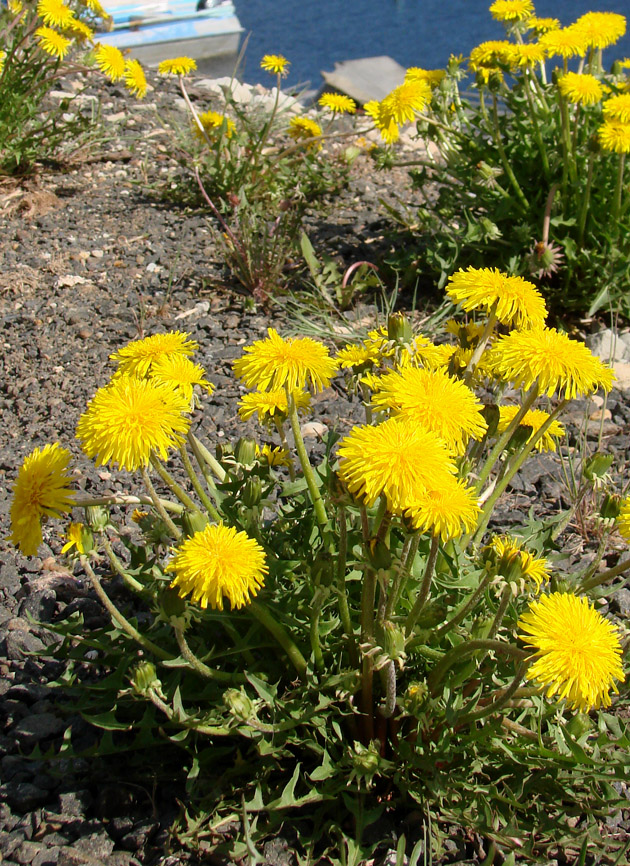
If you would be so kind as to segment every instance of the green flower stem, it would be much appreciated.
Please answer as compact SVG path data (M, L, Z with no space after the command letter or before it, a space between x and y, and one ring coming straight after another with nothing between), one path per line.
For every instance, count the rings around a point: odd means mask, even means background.
M337 599L341 622L347 640L351 663L354 667L358 667L359 657L348 602L346 582L347 548L348 544L347 533L347 524L345 508L341 505L337 511L339 534L339 546L337 554L336 580L337 588Z
M587 178L584 192L581 203L578 222L578 248L583 246L586 223L590 202L594 164L594 154L590 153L587 170Z
M404 627L406 634L410 635L423 608L429 596L430 588L439 549L439 537L435 534L431 540L431 545L419 594L410 613L408 615Z
M569 125L568 107L566 101L558 90L558 99L561 117L561 125L562 133L561 137L563 154L562 165L562 181L561 185L565 206L568 204L567 199L567 192L569 173L573 160L571 153L571 147Z
M387 719L392 717L396 708L396 675L394 662L390 659L385 666L379 670L381 680L385 694L385 704L379 707L379 712L381 716Z
M511 588L508 584L503 591L497 611L487 636L488 639L494 639L496 636L503 620L512 594Z
M193 433L189 431L187 438L192 447L196 457L205 463L212 471L216 476L220 482L224 482L226 478L227 474L224 469L216 459L200 441L195 437Z
M363 403L365 410L366 424L370 425L373 419L373 415L371 403L371 394L368 388L363 384L359 382L359 386Z
M245 682L246 678L241 674L233 674L211 668L201 661L192 651L185 637L184 629L180 626L173 625L173 629L182 656L188 663L192 669L205 678L226 683Z
M606 582L630 569L630 559L626 559L621 561L611 568L596 575L591 576L581 582L578 587L578 591L583 592L588 591Z
M502 141L499 123L497 100L496 96L493 92L492 96L493 102L493 117L492 130L494 141L500 156L502 165L505 172L523 210L527 211L529 208L529 204L519 184L507 157Z
M249 610L262 626L269 631L286 653L301 679L305 679L307 670L307 663L299 649L276 617L263 605L260 602L252 601L249 606Z
M578 582L578 590L585 584L588 585L590 580L596 573L600 564L608 543L609 531L600 537L597 551L593 561L589 566L574 576Z
M291 453L286 436L286 434L283 421L274 413L272 417L280 439L281 447L286 450L289 455ZM291 482L295 480L295 467L291 456L291 461L288 467L289 474Z
M73 507L86 508L92 506L121 505L155 505L153 498L149 496L136 496L117 493L110 496L88 497L73 500ZM181 504L172 502L168 500L159 499L161 507L179 515L185 510Z
M161 660L171 660L173 656L144 636L128 621L108 597L85 555L80 555L80 562L92 585L97 595L108 612L115 626L122 629L125 633L139 644L142 648L151 653Z
M473 592L451 619L441 625L435 632L435 637L438 638L450 631L462 622L474 608L479 598L491 581L493 576L491 572L486 572L479 585Z
M538 389L536 383L525 396L521 407L504 432L496 442L478 476L476 487L477 492L480 492L500 456L509 442L514 432L538 396Z
M496 697L487 704L458 718L457 724L466 724L477 721L489 715L496 713L508 704L518 689L525 675L528 665L524 660L518 667L515 675L512 681L508 687L500 691Z
M209 736L227 736L234 733L233 729L225 726L213 726L196 724L194 720L188 719L182 721L169 705L158 695L154 688L149 688L145 694L148 698L159 710L165 714L169 721L175 723L180 727L184 724L188 728L197 732L197 733Z
M474 639L465 641L449 650L429 675L427 682L430 695L436 698L440 686L444 678L453 665L467 656L481 650L487 652L492 651L508 655L525 662L531 654L505 642L492 639Z
M210 516L219 524L223 519L219 513L203 488L195 472L187 452L185 444L180 447L180 454L184 467L197 494L204 507Z
M324 660L321 647L319 630L321 614L323 607L329 593L328 587L318 586L315 590L311 604L309 635L311 648L313 655L314 666L316 670L321 671L324 669Z
M368 544L370 538L369 523L367 512L367 510L364 504L361 504L359 507L362 535L363 540L366 545Z
M549 416L539 430L535 432L509 467L487 500L483 508L474 537L475 542L481 539L491 515L495 504L506 488L511 480L519 470L537 443L547 431L557 416L561 413L568 401L567 399L563 399Z
M621 207L621 203L623 187L623 178L626 153L620 153L619 157L618 170L615 191L613 202L612 217L615 233L618 234L619 230L619 222L618 220Z
M166 511L157 495L146 468L142 466L141 470L142 478L151 498L153 504L163 521L175 539L179 539L182 533L169 516Z
M361 709L363 714L364 734L366 742L370 742L374 737L373 696L373 684L374 662L371 655L364 653L362 666ZM374 636L374 609L376 586L376 575L374 569L368 568L366 571L363 584L361 618L361 640L363 644L371 644Z
M498 299L493 305L489 313L488 319L478 343L462 376L464 384L469 386L480 359L484 352L497 321L496 310Z
M315 476L314 471L310 463L301 432L300 424L294 397L286 386L285 387L287 397L288 413L297 453L305 478L319 527L323 531L327 530L329 523L324 504Z
M141 593L147 590L145 586L130 575L126 573L122 564L113 549L105 533L101 531L100 536L101 541L106 552L112 568L123 580L129 589Z
M387 515L387 500L385 496L381 495L378 501L377 510L373 520L371 532L371 538L380 540L382 541L389 525L391 516ZM382 528L384 523L386 523L384 531Z
M389 591L384 616L385 621L390 620L398 602L405 583L411 572L418 549L421 536L421 532L417 531L407 539L398 569Z
M168 486L173 493L182 503L187 510L194 512L200 512L199 506L194 502L183 488L175 480L161 463L154 453L151 456L151 464L164 483Z
M529 75L524 89L525 89L529 107L529 113L532 123L534 139L536 142L540 155L545 179L549 184L551 176L547 151L541 134L535 107L532 90L529 85L533 76Z

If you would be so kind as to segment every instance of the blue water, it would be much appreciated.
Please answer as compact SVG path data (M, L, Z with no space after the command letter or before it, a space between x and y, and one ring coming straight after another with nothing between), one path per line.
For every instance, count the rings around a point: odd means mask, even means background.
M333 71L335 61L378 55L389 55L405 67L444 68L451 54L467 54L479 42L504 36L503 26L492 19L488 10L491 0L346 0L235 0L238 17L250 37L247 47L243 80L271 84L273 79L258 67L264 53L284 54L291 62L291 70L286 82L289 86L308 83L317 88L322 82L320 70ZM586 11L608 11L621 13L630 18L630 0L539 0L535 3L537 15L558 17L564 26L569 24ZM630 33L624 39L604 52L604 63L607 68L615 58L630 57Z

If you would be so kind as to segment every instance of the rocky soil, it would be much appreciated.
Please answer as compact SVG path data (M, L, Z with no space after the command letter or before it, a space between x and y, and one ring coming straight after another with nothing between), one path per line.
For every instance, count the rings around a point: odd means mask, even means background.
M37 745L43 753L71 728L74 742L90 742L90 727L78 716L68 718L60 709L49 683L61 674L60 664L40 656L54 638L42 625L81 611L88 627L106 623L106 617L80 574L70 575L59 567L57 558L63 542L54 523L45 527L45 543L36 559L23 559L8 542L9 489L26 454L47 442L60 441L74 453L78 486L87 491L129 490L130 478L94 467L83 458L73 437L77 421L92 393L111 376L110 353L137 336L173 329L187 330L201 345L197 358L217 388L195 421L204 438L229 438L255 429L237 422L236 403L241 390L231 374L231 362L272 323L287 333L296 325L280 310L252 309L230 280L219 257L208 214L160 198L156 190L166 187L180 170L169 154L169 137L159 118L169 114L186 118L176 84L153 80L154 88L143 103L135 103L114 86L87 91L80 99L99 103L105 132L102 141L64 170L43 169L32 181L0 186L0 320L2 327L0 402L3 435L0 439L0 487L7 492L0 502L0 863L39 866L130 866L134 864L176 866L193 858L169 839L169 828L178 813L175 785L154 791L126 784L124 777L104 780L89 760L74 758L55 766L27 757ZM379 198L411 198L404 172L376 176L359 157L347 187L325 216L313 214L310 221L319 250L340 256L346 266L382 250L384 221ZM567 497L556 458L544 456L531 461L512 487L501 513L503 526L520 522L530 505L542 513ZM603 419L604 444L618 455L617 472L622 474L627 462L630 409L624 390L616 390L604 408L598 398L572 408L574 429L587 419L587 436L592 447ZM361 417L361 408L332 389L317 402L316 418L321 424L345 428ZM630 610L630 592L622 589L609 604L612 615L626 619ZM587 541L575 533L571 563L589 555ZM611 828L622 835L630 830L627 813L611 817ZM205 105L209 91L203 82L193 84L190 95ZM267 863L290 862L272 846L267 853ZM469 856L454 844L449 863Z

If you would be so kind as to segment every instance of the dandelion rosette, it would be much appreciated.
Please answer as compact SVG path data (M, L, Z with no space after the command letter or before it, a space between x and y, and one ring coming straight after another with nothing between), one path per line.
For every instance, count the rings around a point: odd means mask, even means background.
M556 451L556 444L555 439L565 436L565 428L560 422L554 419L546 431L535 445L535 450L539 452ZM530 439L534 437L550 417L548 413L542 410L528 410L520 421L519 426L532 427L532 435ZM500 435L504 433L521 408L517 406L500 406L499 411L499 419L496 434Z
M185 56L175 58L167 59L160 62L158 66L158 74L162 75L177 76L185 76L198 68L195 60Z
M540 394L546 394L550 397L563 391L565 400L589 394L601 388L610 392L614 378L614 371L605 365L583 344L552 328L542 328L513 332L499 339L493 348L492 363L495 373L504 379L526 390L537 382Z
M284 76L288 74L290 63L284 56L277 54L265 54L260 63L260 68L272 74Z
M578 104L589 105L594 104L600 101L603 95L603 88L600 82L592 75L585 73L566 72L558 81L558 88L562 94L569 102Z
M405 419L392 418L376 426L356 426L342 441L338 451L340 459L338 474L352 494L363 499L368 506L372 505L380 495L385 495L390 512L399 514L411 507L426 490L439 490L455 472L455 465L444 442L434 433L418 426Z
M167 567L167 571L176 573L170 586L177 587L181 598L191 593L191 600L205 609L209 604L213 609L224 610L224 598L228 600L232 609L238 609L248 604L263 585L268 569L263 548L244 532L221 524L207 526L182 543Z
M166 357L172 357L176 356L191 357L198 348L198 342L189 339L188 333L175 331L162 334L156 334L130 343L118 350L110 356L110 359L118 363L118 373L134 375L141 377L149 375L155 362Z
M181 391L176 387L128 375L121 375L114 378L110 384L98 390L79 420L76 434L85 453L99 464L116 463L123 469L133 471L147 466L152 455L156 452L166 461L170 450L181 445L191 422L184 414L191 408L189 402Z
M328 349L321 343L310 338L291 338L283 339L274 328L268 328L268 338L256 341L251 346L244 349L245 354L234 362L233 368L236 376L242 379L247 387L262 390L270 390L287 387L289 391L302 390L309 386L316 392L322 390L328 386L337 369L336 363L330 356Z
M377 409L388 409L411 424L429 430L441 438L454 453L463 454L470 438L481 440L487 431L487 424L482 414L482 407L474 392L461 381L450 376L443 369L429 370L413 367L409 367L401 371L390 371L381 378L378 392L373 395L372 402Z
M55 443L33 450L24 460L13 488L13 499L10 510L11 526L11 541L27 556L35 556L42 541L41 521L44 516L58 517L72 509L75 493L70 489L71 477L69 470L70 454L68 450Z
M326 108L334 113L345 114L354 114L356 111L356 104L354 100L344 94L332 93L324 93L319 100L319 104L322 108Z
M475 529L480 511L476 491L452 476L443 479L438 489L425 489L405 511L414 529L440 537L443 543L451 539L457 538L465 532L471 532Z
M518 622L521 640L536 650L526 676L541 683L548 698L566 699L569 708L584 712L611 705L610 691L619 692L615 680L624 681L619 630L596 610L587 598L565 593L556 592L533 601Z
M503 274L498 269L469 267L460 270L450 277L446 290L450 298L467 312L475 309L494 310L497 319L504 324L520 328L542 327L547 315L547 310L543 297L533 284L520 277Z
M286 391L281 388L268 391L259 391L244 395L240 398L238 413L242 420L248 420L256 413L259 423L263 422L267 419L272 419L274 416L283 420L288 415L288 408ZM304 391L294 391L293 395L297 411L302 414L307 414L311 407L310 403L311 397L309 393Z

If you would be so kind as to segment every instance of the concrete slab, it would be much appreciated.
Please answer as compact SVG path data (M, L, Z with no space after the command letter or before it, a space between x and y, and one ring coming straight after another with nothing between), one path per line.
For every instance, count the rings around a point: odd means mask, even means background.
M335 63L335 68L333 72L322 71L322 75L326 83L324 90L335 90L347 95L360 104L373 100L381 101L392 90L403 83L406 69L390 57L384 55Z

